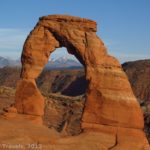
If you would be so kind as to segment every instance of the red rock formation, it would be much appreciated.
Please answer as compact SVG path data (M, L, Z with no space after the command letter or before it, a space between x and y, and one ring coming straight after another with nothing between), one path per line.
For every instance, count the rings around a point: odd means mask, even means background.
M96 32L96 22L89 20L76 17L57 15L53 15L40 18L40 19L36 26L33 30L29 35L24 45L22 56L22 69L21 76L16 93L16 107L19 113L29 114L30 115L37 115L39 116L43 115L44 101L41 94L37 88L35 83L35 79L39 76L44 66L48 61L50 54L57 48L62 47L66 47L69 53L73 54L85 67L86 79L88 80L89 84L87 88L86 98L86 102L83 115L82 128L94 128L98 125L104 125L117 127L122 128L126 128L143 129L143 115L140 109L140 107L131 89L131 87L124 72L123 72L121 67L118 61L113 57L107 54L107 51L102 41L97 37ZM121 132L117 133L120 138L127 133L123 131L123 135Z

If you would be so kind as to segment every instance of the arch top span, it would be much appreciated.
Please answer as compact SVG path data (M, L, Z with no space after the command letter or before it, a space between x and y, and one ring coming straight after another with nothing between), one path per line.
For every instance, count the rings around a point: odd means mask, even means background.
M95 21L90 20L78 17L69 16L63 15L48 15L50 16L40 17L39 21L35 27L29 35L24 45L24 46L21 59L22 59L22 72L21 76L27 78L37 78L39 74L42 70L44 66L47 62L50 55L56 48L62 47L66 47L68 52L76 57L85 67L87 66L89 67L101 65L103 63L102 59L105 59L105 57L111 61L117 65L115 66L119 66L119 64L117 60L112 57L107 57L107 52L103 42L101 40L96 34L96 32L97 26ZM34 69L34 74L33 72Z
M47 15L49 16L44 16L39 18L39 23L43 25L43 26L47 26L43 23L46 22L57 22L57 24L61 23L62 22L67 24L68 22L71 25L72 24L74 28L78 28L78 29L80 28L84 30L92 31L96 32L97 30L97 23L95 21L88 19L77 17L66 15Z

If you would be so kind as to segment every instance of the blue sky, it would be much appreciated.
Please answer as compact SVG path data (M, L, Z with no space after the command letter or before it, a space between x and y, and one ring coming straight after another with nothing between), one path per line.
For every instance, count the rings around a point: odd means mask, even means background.
M98 31L97 33L104 42L108 49L109 53L117 57L121 62L140 59L150 58L150 0L100 0L50 0L1 0L0 5L0 56L15 58L20 57L21 52L24 41L29 33L37 22L39 17L42 16L52 14L66 14L88 18L97 21L98 25ZM58 49L51 57L57 57L62 56L67 54L64 49Z

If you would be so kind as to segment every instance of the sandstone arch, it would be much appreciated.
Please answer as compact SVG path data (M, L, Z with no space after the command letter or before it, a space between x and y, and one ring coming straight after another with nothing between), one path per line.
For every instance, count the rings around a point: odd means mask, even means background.
M122 69L118 61L113 57L108 54L106 49L103 43L96 34L96 22L90 20L84 19L77 17L58 15L49 15L41 18L33 30L32 30L24 44L22 55L22 66L21 79L18 84L16 94L16 101L15 106L18 112L31 115L42 116L44 108L44 99L40 93L36 85L35 80L38 76L47 62L50 55L55 49L63 46L67 48L68 52L72 54L82 63L85 68L86 76L87 81L88 79L89 84L86 95L86 103L83 115L82 127L87 128L96 127L97 124L113 126L143 129L143 117L142 113L125 74Z

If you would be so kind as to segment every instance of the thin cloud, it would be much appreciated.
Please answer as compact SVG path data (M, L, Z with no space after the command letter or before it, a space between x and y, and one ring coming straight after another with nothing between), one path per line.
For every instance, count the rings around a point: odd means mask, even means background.
M111 48L111 47L119 45L119 42L112 40L105 40L104 42L106 46L106 47Z
M143 52L139 50L135 53L132 53L134 52L128 49L128 52L127 50L125 54L125 51L120 52L122 51L121 50L123 46L119 41L111 40L112 39L107 39L103 41L105 41L105 46L107 47L108 53L109 54L117 58L121 63L129 61L139 60L144 59L150 59L150 53L140 53Z
M0 28L0 51L7 50L11 50L15 49L17 50L21 49L22 46L27 36L28 32L28 31L22 29L18 29L4 28Z
M125 53L116 53L115 55L119 60L121 63L129 61L139 60L144 59L150 59L150 55L146 54L148 55L144 54L139 54L127 53L129 54Z

